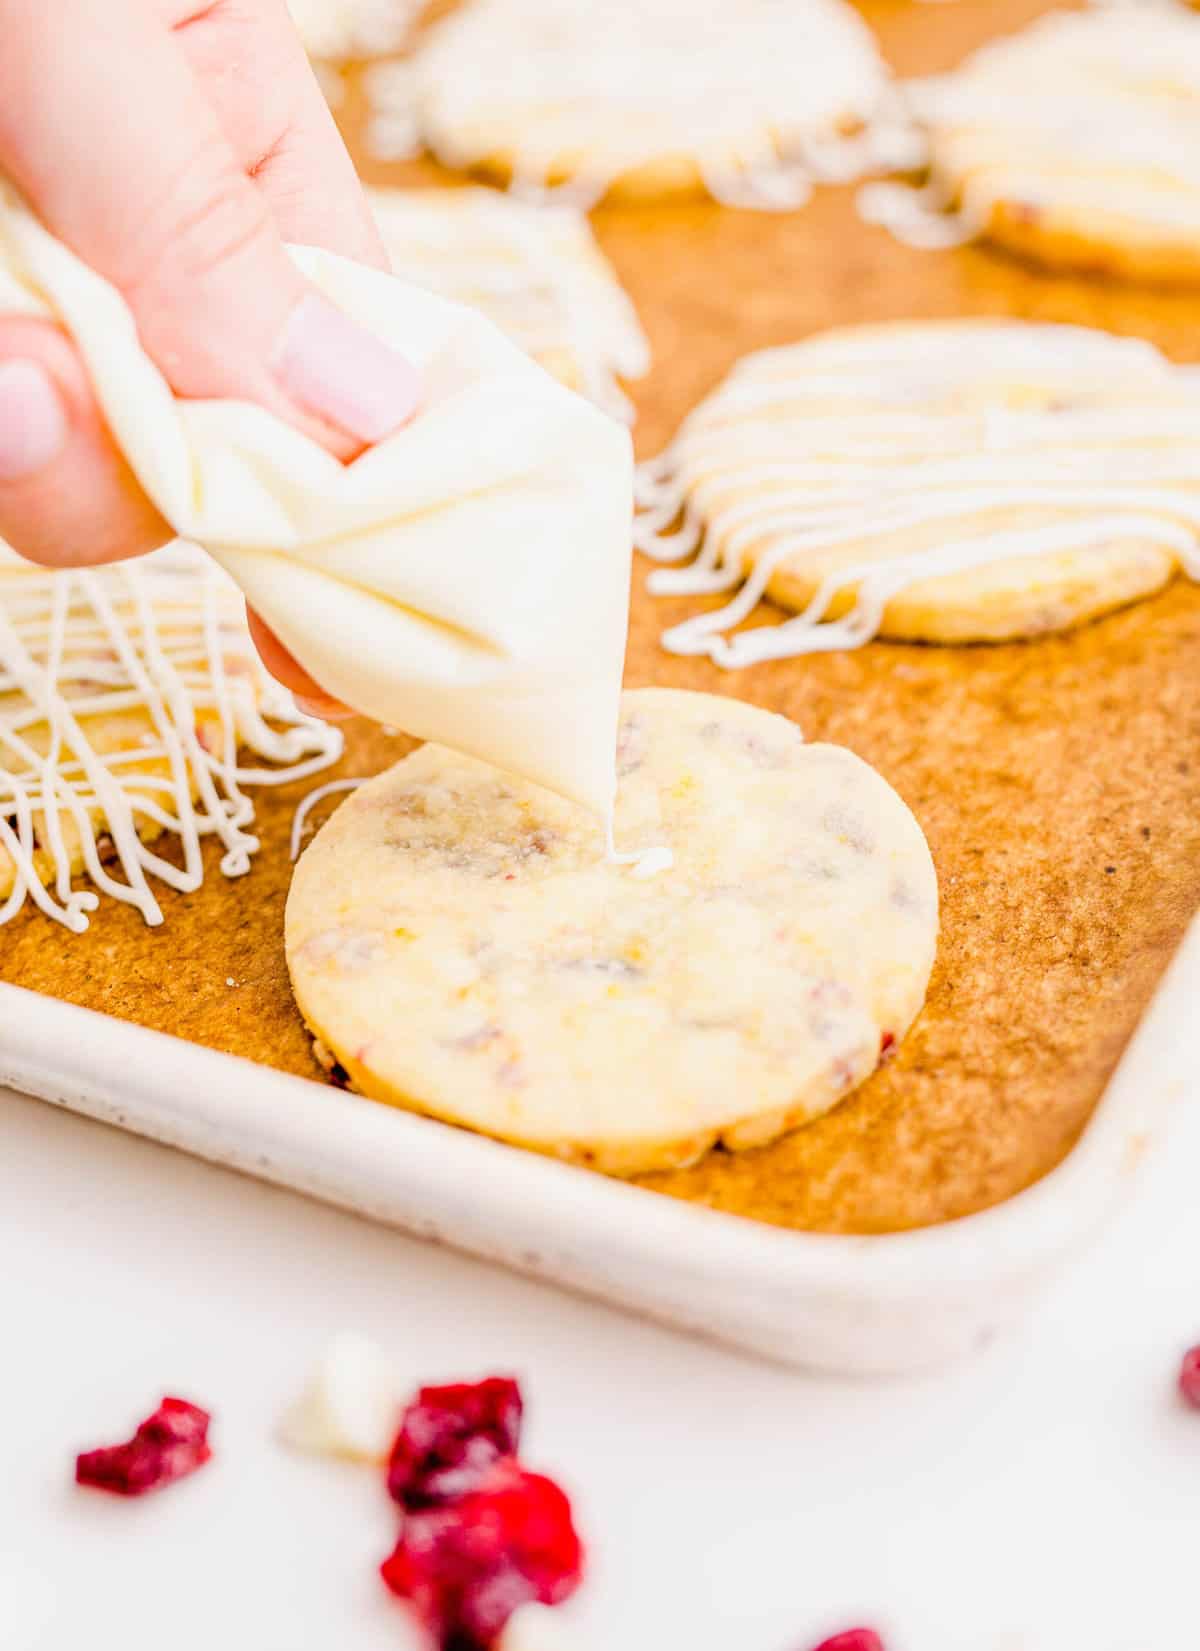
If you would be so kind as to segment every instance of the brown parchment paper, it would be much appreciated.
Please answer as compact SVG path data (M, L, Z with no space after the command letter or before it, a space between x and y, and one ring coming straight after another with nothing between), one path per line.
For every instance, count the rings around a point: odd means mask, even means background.
M782 662L727 675L705 661L671 659L656 644L661 629L693 606L648 599L636 569L627 679L727 693L795 717L810 737L848 744L893 783L923 824L939 871L943 905L940 951L927 1006L895 1060L833 1114L767 1149L736 1156L715 1152L693 1169L646 1178L660 1192L793 1228L883 1232L943 1221L998 1202L1048 1172L1076 1141L1190 916L1200 905L1200 590L1180 579L1163 595L1061 639L969 650L878 644L856 653ZM1179 360L1200 359L1200 293L1171 293L1049 276L978 247L937 254L905 249L855 217L850 190L822 190L804 211L780 217L725 210L709 203L601 209L593 220L651 335L655 367L637 394L639 452L652 454L740 354L839 323L909 317L989 314L1081 322L1150 338ZM130 908L105 904L86 935L74 938L30 909L0 932L0 978L314 1079L320 1076L289 991L281 940L290 820L310 782L257 795L262 850L248 878L227 883L212 862L206 887L187 900L160 889L166 925L150 931ZM946 6L882 0L864 8L900 73L944 69L987 36L1016 27L1047 7L1032 0L965 0ZM404 753L406 741L355 722L339 774L370 774ZM437 181L433 166L365 166L372 181ZM354 89L341 113L353 144L362 121Z

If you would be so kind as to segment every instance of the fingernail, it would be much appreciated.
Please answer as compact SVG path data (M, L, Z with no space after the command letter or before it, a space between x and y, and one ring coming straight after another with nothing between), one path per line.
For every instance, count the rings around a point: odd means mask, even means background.
M52 379L38 363L26 359L0 364L0 481L17 481L32 475L52 461L62 450L67 440L68 420L61 397Z
M337 722L347 720L353 716L354 712L339 702L331 699L312 699L297 694L292 697L296 706L303 714L329 722Z
M321 296L313 293L300 301L289 318L275 355L274 370L285 392L304 410L323 418L364 443L374 444L406 422L416 409L419 397L418 373L406 359Z

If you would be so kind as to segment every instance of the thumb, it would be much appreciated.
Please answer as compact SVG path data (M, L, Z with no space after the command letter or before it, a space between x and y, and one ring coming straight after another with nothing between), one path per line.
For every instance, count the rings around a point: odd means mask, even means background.
M235 154L179 43L150 7L125 5L96 8L90 0L58 0L53 7L14 6L19 25L7 32L0 67L0 162L49 229L120 290L133 312L141 343L180 397L248 399L299 425L343 458L392 431L412 413L417 397L412 366L310 288L292 263L255 176L290 139L285 130L257 163ZM113 87L122 87L120 120L113 119ZM13 0L0 0L1 22Z
M70 342L58 328L36 319L0 317L0 536L29 559L49 565L73 566L111 561L150 550L170 539L171 531L141 489L114 444L92 396L87 375Z
M68 340L57 328L42 321L0 317L0 536L30 560L58 568L107 563L153 550L171 538L171 529L147 499L111 439L93 399L84 369ZM300 698L302 710L336 719L347 711L322 690L252 611L248 616L252 635L268 669Z

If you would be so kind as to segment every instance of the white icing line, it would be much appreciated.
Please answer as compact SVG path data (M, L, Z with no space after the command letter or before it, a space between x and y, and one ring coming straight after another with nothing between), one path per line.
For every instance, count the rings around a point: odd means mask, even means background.
M934 185L918 188L899 183L877 182L864 185L858 192L856 199L859 214L864 221L888 230L897 241L920 250L950 249L965 244L976 237L978 229L963 216L952 211L942 190Z
M293 862L298 859L302 840L307 821L312 809L328 796L357 789L365 782L363 778L348 778L328 782L308 793L301 801L294 814L290 837L290 858Z
M296 712L289 695L266 674L251 643L235 586L196 548L177 544L149 558L107 569L49 572L16 562L0 546L0 841L13 867L13 887L0 909L0 924L15 915L27 899L73 932L82 932L101 895L133 905L152 926L163 920L149 877L189 893L203 878L202 838L216 834L225 848L220 869L228 876L243 875L259 842L244 829L253 821L253 806L242 785L285 783L331 765L342 752L339 733ZM135 747L105 752L100 720L132 711L145 713L148 727ZM142 843L135 826L139 815L155 821L182 846L183 869ZM69 817L92 889L74 889L64 822ZM45 887L34 863L39 850L50 858L53 874ZM148 759L163 762L166 774L138 773L135 764ZM211 754L199 737L200 712L218 748ZM239 749L278 766L245 768ZM100 838L110 839L114 852L110 866L101 857ZM29 738L40 729L41 752Z
M677 561L700 549L690 567L652 572L647 584L652 593L712 593L739 587L730 603L670 628L661 640L672 653L706 654L724 668L740 668L764 659L861 646L878 633L889 599L918 581L1020 557L1086 549L1138 535L1172 553L1190 577L1200 576L1200 375L1171 365L1147 343L1069 327L983 324L832 334L746 358L688 419L668 451L641 468L634 543L657 561ZM959 524L946 541L909 554L857 561L826 575L805 611L782 623L729 637L762 599L774 571L793 554L876 540L942 522ZM1036 408L977 405L970 392L995 377L1045 391L1051 405ZM998 533L985 527L989 512L1035 508L1060 519ZM857 586L853 608L837 621L826 616L838 593ZM1119 406L1104 404L1118 382L1127 393Z

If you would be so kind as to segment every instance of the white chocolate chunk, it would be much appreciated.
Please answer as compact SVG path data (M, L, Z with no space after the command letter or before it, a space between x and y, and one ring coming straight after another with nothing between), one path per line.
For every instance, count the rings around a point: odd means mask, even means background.
M393 1368L383 1351L371 1340L354 1332L341 1332L324 1349L304 1391L286 1413L280 1424L280 1437L291 1446L308 1453L334 1456L375 1464L386 1460L396 1433L401 1410L399 1387Z
M564 1622L561 1609L536 1603L526 1603L513 1613L497 1641L496 1651L587 1651L578 1638Z

